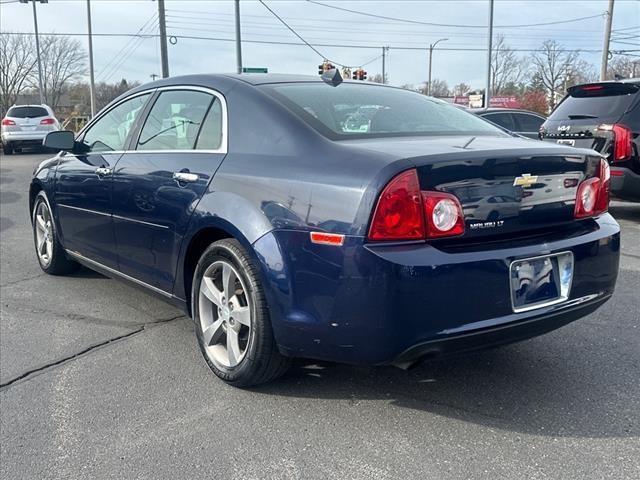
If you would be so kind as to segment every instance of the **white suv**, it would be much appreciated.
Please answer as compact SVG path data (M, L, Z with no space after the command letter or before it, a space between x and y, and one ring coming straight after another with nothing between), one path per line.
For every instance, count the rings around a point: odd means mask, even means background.
M0 129L4 155L9 155L17 148L32 146L41 146L44 139L49 132L59 130L60 126L51 108L46 105L13 105L8 111L6 115L2 120Z

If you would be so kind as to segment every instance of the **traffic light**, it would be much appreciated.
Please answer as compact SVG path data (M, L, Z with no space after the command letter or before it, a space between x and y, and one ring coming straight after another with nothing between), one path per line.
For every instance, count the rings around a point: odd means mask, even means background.
M331 70L335 68L331 63L326 60L322 63L323 64L318 65L318 71L319 75L321 75L325 72L329 70Z
M367 78L367 72L365 71L361 68L354 70L352 77L353 80L366 80Z

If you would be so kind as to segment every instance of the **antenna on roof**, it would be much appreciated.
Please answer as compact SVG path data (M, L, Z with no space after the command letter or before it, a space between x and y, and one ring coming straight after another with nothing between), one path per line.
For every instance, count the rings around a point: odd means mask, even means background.
M334 68L325 71L321 76L322 80L326 83L330 85L335 87L339 85L344 81L338 69Z

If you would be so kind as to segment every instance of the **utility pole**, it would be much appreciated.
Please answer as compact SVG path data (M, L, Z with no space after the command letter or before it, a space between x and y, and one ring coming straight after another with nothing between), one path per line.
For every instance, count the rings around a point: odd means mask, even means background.
M387 45L386 47L382 47L382 83L386 85L386 53L388 52L389 48Z
M449 39L447 38L441 38L429 46L429 61L428 76L427 91L427 95L431 95L432 72L432 59L433 51L438 43L442 41L446 41Z
M88 33L89 60L90 80L90 107L91 117L95 116L95 85L94 68L93 51L92 34L92 30L91 11L90 0L87 0L87 11Z
M35 37L37 60L38 67L38 71L39 93L40 103L44 105L44 96L43 81L42 72L41 57L39 39L38 26L37 19L36 2L44 3L48 3L48 0L20 0L20 3L27 3L30 1L32 2L33 10L34 25Z
M159 23L160 43L161 63L162 73L162 78L166 78L169 77L168 57L167 48L166 20L165 15L165 7L164 0L158 0L158 11Z
M487 70L486 85L484 99L484 107L488 109L490 105L491 91L491 77L492 45L493 23L494 4L494 0L489 0L489 13L488 36L488 42L487 65Z
M605 31L604 35L602 57L601 64L600 77L600 81L604 81L606 79L607 73L609 50L610 41L612 25L612 21L614 4L614 0L609 0L608 7L606 14L605 23Z
M236 47L237 73L240 74L242 73L242 61L241 40L240 17L240 4L239 0L235 0L235 25Z

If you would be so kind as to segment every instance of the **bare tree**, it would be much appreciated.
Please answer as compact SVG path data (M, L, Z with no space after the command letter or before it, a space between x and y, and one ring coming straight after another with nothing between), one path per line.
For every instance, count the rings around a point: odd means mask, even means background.
M435 78L437 79L432 79L431 86L431 91L430 95L434 97L446 97L450 95L450 91L447 82L444 80L439 79ZM421 86L420 92L426 95L427 93L427 82Z
M515 85L521 82L528 69L526 61L518 56L515 51L508 46L505 41L504 36L498 35L496 38L495 46L492 51L491 66L491 85L492 95L497 95L501 94L507 85Z
M369 77L368 79L370 82L379 83L385 83L383 80L382 74L379 73ZM388 83L388 74L385 74L386 80Z
M19 94L29 86L29 78L35 68L37 59L34 53L33 43L33 39L30 35L11 33L7 32L0 35L0 116L4 116L9 107L15 103Z
M466 95L470 90L471 92L471 86L463 82L461 82L453 87L453 92L452 92L454 96L462 96Z
M531 57L532 64L539 79L546 89L549 96L549 105L552 110L555 106L558 100L556 97L563 92L564 80L567 75L568 69L578 59L578 52L570 52L564 49L559 43L554 40L546 40L536 52Z
M628 56L618 55L612 58L608 63L607 79L615 79L617 75L620 78L632 78L640 74L640 60L634 60ZM634 67L634 62L635 64L635 70Z
M43 85L43 95L46 103L54 109L58 106L63 93L69 83L84 75L86 71L86 55L79 41L66 36L41 36L41 50ZM37 77L32 81L33 87L37 86Z

